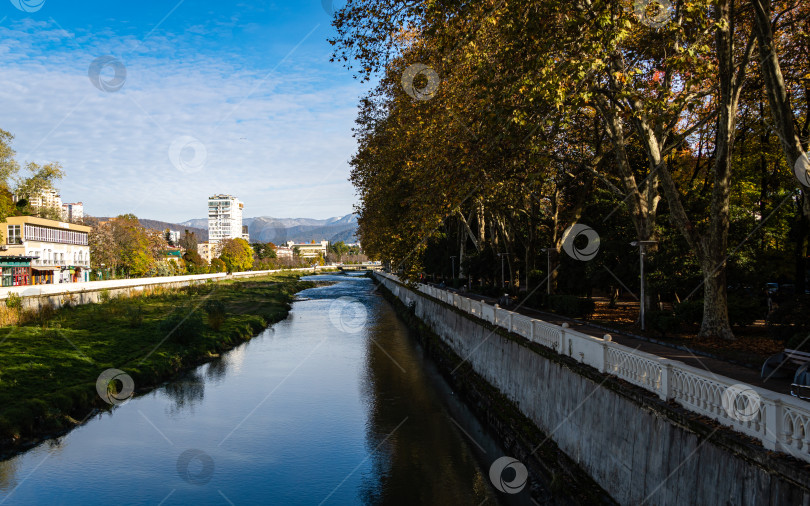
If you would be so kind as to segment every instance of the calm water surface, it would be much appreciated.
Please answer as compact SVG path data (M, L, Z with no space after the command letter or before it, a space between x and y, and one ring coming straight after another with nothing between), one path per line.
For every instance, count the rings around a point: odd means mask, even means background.
M448 389L368 278L319 275L310 279L338 282L334 285L301 291L288 319L273 326L254 339L181 378L99 416L61 438L46 443L0 464L0 504L421 504L495 504L504 495L491 489L485 463L504 455Z

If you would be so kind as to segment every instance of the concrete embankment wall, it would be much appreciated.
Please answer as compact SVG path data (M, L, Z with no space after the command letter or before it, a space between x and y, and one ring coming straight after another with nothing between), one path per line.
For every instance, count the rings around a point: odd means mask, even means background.
M67 304L76 305L99 302L104 292L111 298L131 296L150 288L157 287L173 289L201 283L261 276L281 272L297 271L304 272L316 272L327 267L316 266L315 270L311 268L263 271L249 271L230 274L223 273L164 277L126 279L64 284L23 286L0 289L0 301L6 299L11 292L21 296L23 308L37 310L44 306L49 305L54 308L59 308Z
M415 315L461 358L466 359L474 371L500 392L620 504L684 505L765 505L810 504L810 475L805 464L786 456L767 452L760 444L671 403L664 402L648 392L509 333L437 300L380 277L403 303L413 308Z

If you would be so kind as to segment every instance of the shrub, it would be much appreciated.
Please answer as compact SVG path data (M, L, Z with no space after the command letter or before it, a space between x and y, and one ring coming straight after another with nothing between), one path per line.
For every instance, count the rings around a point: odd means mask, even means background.
M227 316L225 306L222 301L215 299L208 299L204 305L203 308L208 317L208 325L214 330L219 331Z
M61 306L65 308L69 308L76 304L79 298L73 293L64 293L61 298Z
M172 311L160 325L161 331L168 335L171 333L171 338L180 344L184 345L188 345L201 337L204 331L205 326L201 314L192 307L178 307Z
M646 322L651 330L657 331L663 337L664 337L677 331L680 326L680 320L676 315L669 311L651 310L645 314Z
M567 316L576 317L586 317L593 313L595 309L595 302L591 299L570 295L548 295L544 297L544 306L556 312Z
M749 297L739 296L728 296L728 303L727 305L730 324L738 326L748 326L755 322L760 316L764 314L765 309L757 299ZM704 300L691 300L675 305L675 314L682 322L698 325L702 323L704 310Z
M681 322L692 324L701 324L703 317L703 309L704 305L703 300L692 300L688 301L685 301L675 305L674 310L676 315Z
M111 300L111 296L110 293L108 289L102 289L99 293L98 299L100 303L105 304L103 303L107 303Z
M803 351L810 352L810 334L802 332L796 334L786 342L785 348Z
M11 309L20 310L22 307L22 298L19 294L11 292L13 293L9 293L5 301L5 306Z
M789 339L798 335L807 335L810 331L810 295L805 294L792 297L783 301L779 305L771 314L768 319L768 327L773 336L779 339Z
M765 313L765 309L758 299L752 297L734 296L729 296L728 301L728 312L731 325L746 326L751 325Z

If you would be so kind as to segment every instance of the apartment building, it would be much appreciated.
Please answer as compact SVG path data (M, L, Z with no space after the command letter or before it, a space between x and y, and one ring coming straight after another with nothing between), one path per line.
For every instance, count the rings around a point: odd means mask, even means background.
M2 286L12 286L28 284L44 284L89 281L90 255L88 237L91 227L30 216L14 216L6 219L3 231L5 238L4 243L0 249L0 267L2 267ZM23 264L27 261L30 269L27 276L23 275Z
M294 253L292 249L286 246L278 246L275 251L277 258L281 259L285 258L292 259Z
M325 257L329 243L330 242L324 240L319 243L305 243L297 244L292 241L287 241L287 247L293 251L297 250L300 257L305 258L314 258L320 255Z
M209 263L215 258L219 257L220 249L219 244L209 241L207 242L202 242L198 243L197 248L198 254Z
M243 238L243 227L242 223L243 211L243 203L237 198L231 195L220 194L209 197L208 202L208 217L209 241L215 243L227 239Z
M84 216L83 211L83 202L78 202L76 203L63 203L61 207L62 209L62 215L63 219L69 222L74 222L82 220Z
M31 195L28 199L29 205L34 208L51 207L61 211L63 208L61 197L57 190L53 189L45 189L36 195ZM16 197L14 201L18 200Z
M174 245L178 245L180 240L181 235L181 231L175 231L169 230L168 233L168 240Z

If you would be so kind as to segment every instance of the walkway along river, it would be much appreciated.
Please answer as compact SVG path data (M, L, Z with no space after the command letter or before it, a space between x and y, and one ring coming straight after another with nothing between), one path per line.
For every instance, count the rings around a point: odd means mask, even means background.
M488 503L531 504L526 492L506 495L494 489L489 478L490 463L505 455L462 403L458 401L385 300L376 292L370 278L348 276L315 276L310 279L337 283L301 292L288 317L245 344L171 382L100 415L62 437L0 463L0 504L475 504Z

